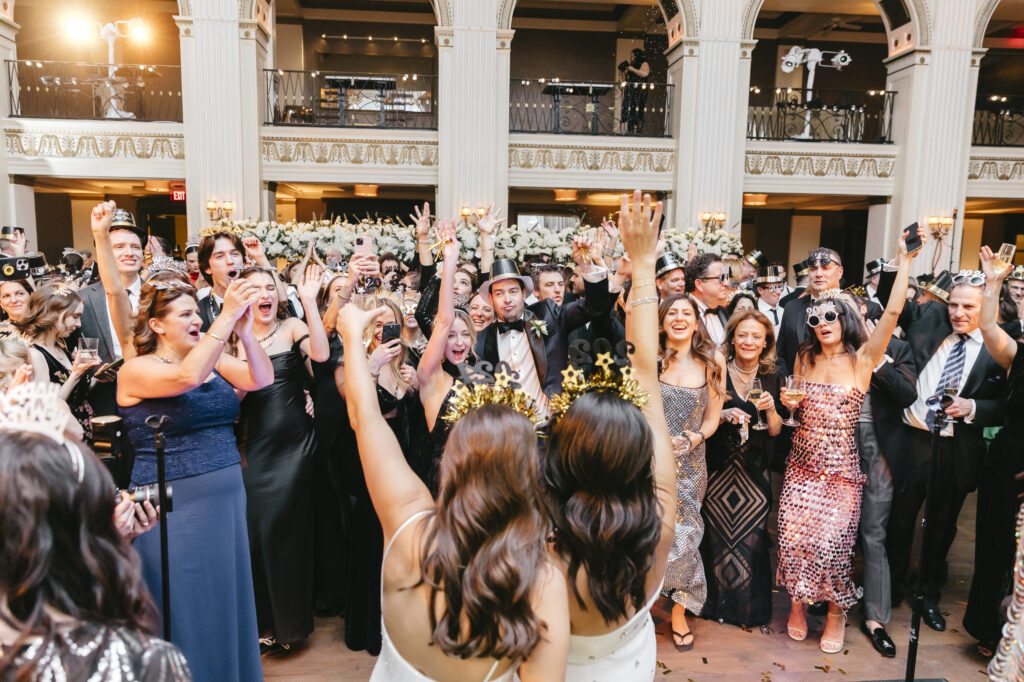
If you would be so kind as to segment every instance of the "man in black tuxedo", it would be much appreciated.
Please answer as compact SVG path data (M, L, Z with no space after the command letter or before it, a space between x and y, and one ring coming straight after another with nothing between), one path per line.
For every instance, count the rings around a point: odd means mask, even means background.
M85 249L78 252L84 262L78 279L87 286L97 283L99 279L98 267L93 258L90 250Z
M199 298L199 313L202 320L201 331L206 332L219 313L225 292L231 281L230 272L236 272L244 263L245 247L238 235L226 232L216 232L205 237L200 244L198 254L200 271L211 284L211 289Z
M887 543L894 584L894 603L899 603L906 582L917 517L926 495L931 453L930 431L937 400L946 388L958 391L946 413L956 421L945 425L939 438L937 472L931 488L931 512L928 520L929 552L920 568L923 584L922 620L933 629L942 631L947 626L938 604L947 553L955 537L957 517L967 494L976 487L979 476L978 466L985 452L982 428L1002 424L1004 373L985 348L979 327L984 277L979 273L966 273L954 278L948 306L934 300L924 304L906 303L899 322L911 347L918 375L915 402L902 413L907 446L890 458L895 489L888 529ZM887 302L895 273L882 272L879 290L880 299Z
M546 299L525 307L525 297L532 292L533 283L529 277L521 276L515 263L509 259L500 259L494 262L491 279L482 284L479 291L482 296L490 296L497 320L483 329L478 335L476 353L482 359L493 364L505 360L519 375L519 383L542 407L546 407L547 399L560 389L563 371L568 365L569 334L575 329L608 313L614 300L609 288L606 269L583 263L580 270L585 282L585 293L583 297L563 306L556 305L552 299Z
M805 259L793 265L793 267L796 283L796 287L783 295L780 299L778 305L784 309L789 302L799 297L803 294L807 287L809 272L809 267Z
M808 268L807 290L799 296L790 300L785 305L777 343L777 353L780 364L785 373L790 373L794 365L797 351L807 334L806 311L815 296L827 290L840 288L843 272L841 258L836 251L826 248L812 250L804 262Z
M723 260L715 254L706 253L696 255L689 260L684 268L685 290L696 303L698 316L702 319L713 342L720 346L725 340L725 330L728 320L728 312L720 305L725 288L728 275L723 273Z

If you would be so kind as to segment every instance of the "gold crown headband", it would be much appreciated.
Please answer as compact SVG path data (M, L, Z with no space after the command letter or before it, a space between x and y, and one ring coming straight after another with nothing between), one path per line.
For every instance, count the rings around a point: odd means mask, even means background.
M568 412L575 400L586 393L597 391L612 393L641 409L648 401L649 397L633 376L633 370L626 359L633 346L624 341L620 346L624 352L618 354L623 360L617 361L613 354L609 343L604 339L597 339L594 348L598 352L596 362L592 362L588 354L589 346L585 341L574 342L570 348L570 365L562 371L563 379L560 393L551 398L549 405L552 425ZM588 375L586 368L588 365L592 368Z
M489 363L481 362L473 368L464 364L458 365L463 380L456 380L454 387L456 393L449 399L447 412L441 417L452 425L473 409L492 404L506 406L525 416L539 433L543 422L543 416L539 413L532 397L514 381L518 377L505 362L498 363L497 367L499 371L492 376L488 371L493 368Z

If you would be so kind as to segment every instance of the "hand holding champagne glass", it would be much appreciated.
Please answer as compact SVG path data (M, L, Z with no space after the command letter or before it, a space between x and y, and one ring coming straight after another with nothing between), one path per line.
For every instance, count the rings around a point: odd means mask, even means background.
M993 263L993 269L997 275L1012 268L1016 249L1015 244L1009 243L1003 243L1000 248Z
M790 414L789 418L783 421L783 424L793 427L799 426L800 422L795 419L793 413L796 408L805 396L805 382L802 376L795 375L787 377L785 388L782 395L783 401L789 410Z
M760 378L754 378L751 385L748 396L749 401L754 405L757 412L757 422L751 428L755 430L764 430L769 427L764 423L761 418L761 412L756 406L764 392Z

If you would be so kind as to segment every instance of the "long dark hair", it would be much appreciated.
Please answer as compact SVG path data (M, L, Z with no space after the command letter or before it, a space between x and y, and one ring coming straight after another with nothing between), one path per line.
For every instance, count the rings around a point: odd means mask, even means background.
M718 395L722 390L724 385L722 371L716 360L717 346L712 339L699 313L698 307L689 294L675 294L662 301L659 307L659 345L662 355L663 369L673 359L675 352L667 347L667 336L663 329L664 320L668 312L677 301L684 299L694 312L696 321L691 340L691 352L705 367L709 376L709 387L712 393Z
M867 339L867 334L859 317L846 302L838 298L828 299L835 304L841 328L841 342L845 352L849 355L854 355ZM813 329L807 326L807 335L798 348L797 355L802 364L813 367L815 363L815 359L822 351L822 347Z
M615 395L604 392L590 392L579 397L551 431L547 452L544 458L545 504L557 530L556 548L568 564L568 581L581 608L585 605L576 580L580 568L586 569L588 593L605 621L609 623L629 615L628 608L641 609L647 600L646 581L660 537L662 509L657 497L652 465L654 451L652 431L639 409Z
M0 558L0 619L20 633L11 650L17 653L30 638L41 637L45 645L54 639L58 625L50 611L68 615L76 621L123 627L146 633L153 633L145 614L155 608L142 581L138 556L118 533L113 524L115 484L103 465L88 451L83 449L83 479L79 483L68 450L45 436L21 432L0 432L0 535L5 543ZM6 679L15 656L0 658L0 677ZM15 673L18 678L27 677L33 663L29 661L23 669Z
M429 613L433 641L447 656L460 657L524 658L530 654L541 638L544 625L531 606L531 594L547 561L546 540L552 526L535 504L540 495L536 433L529 420L506 406L488 405L471 411L453 426L441 461L440 484L434 523L423 539L422 582L431 587ZM443 607L439 617L433 607L439 596Z

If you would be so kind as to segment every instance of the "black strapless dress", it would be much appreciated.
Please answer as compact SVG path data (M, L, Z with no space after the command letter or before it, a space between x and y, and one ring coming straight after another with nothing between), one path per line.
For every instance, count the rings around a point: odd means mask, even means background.
M242 402L238 433L238 441L243 460L243 477L247 498L247 518L258 625L261 637L274 636L281 645L305 639L313 630L313 486L315 466L316 440L312 418L305 412L305 387L310 379L297 344L288 351L270 356L274 369L274 382L263 389L248 393Z

